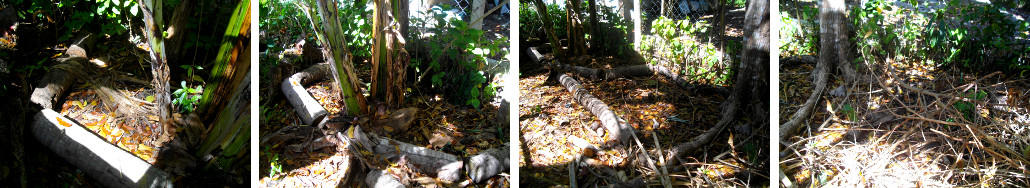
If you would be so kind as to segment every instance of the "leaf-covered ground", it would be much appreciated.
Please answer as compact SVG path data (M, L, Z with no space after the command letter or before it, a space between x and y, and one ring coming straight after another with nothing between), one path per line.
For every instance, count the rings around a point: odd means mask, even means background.
M581 105L574 101L567 89L556 83L547 83L548 75L545 69L523 62L522 75L519 81L520 91L519 125L520 137L519 164L522 184L530 186L552 186L569 184L569 163L574 161L583 153L582 149L573 145L568 138L575 137L584 139L596 146L605 146L604 129L599 127L600 121ZM717 122L725 96L713 93L693 93L673 84L665 76L655 76L603 81L588 81L583 78L577 78L590 93L603 101L619 116L624 119L635 129L641 131L637 136L656 164L661 160L655 154L698 136ZM710 177L724 182L718 184L740 181L748 175L726 174L722 172L740 172L741 165L738 161L751 161L760 158L755 147L763 148L766 144L759 144L755 138L748 136L753 134L726 130L723 135L733 135L734 141L724 139L716 141L699 154L689 158L687 164L669 169L675 185L691 185ZM637 155L639 148L635 143L626 150L604 149L593 158L599 162L594 165L615 169L617 174L606 174L623 182L642 176L656 183L656 171L644 166L646 159ZM608 57L593 58L581 56L574 61L587 62L589 67L618 67L628 63ZM585 168L577 172L581 182L591 175L587 171L600 169ZM730 142L744 143L748 148L730 149ZM731 149L734 155L720 155Z
M887 58L860 62L856 67L861 76L852 86L836 77L838 71L832 70L827 90L817 101L811 117L798 134L780 142L788 145L781 147L779 167L792 184L798 186L829 186L860 187L881 186L912 187L919 186L932 187L975 186L998 187L1023 187L1030 184L1026 179L1030 142L1027 126L1030 121L1028 94L1030 81L1019 74L1008 74L985 69L964 69L927 61L930 57L921 57L910 54L890 54ZM797 111L813 91L812 72L816 63L786 63L780 62L780 120L785 121ZM904 15L892 13L906 12L909 7L900 6L889 13L887 20L905 19ZM796 13L793 6L780 7L788 12ZM793 52L779 55L784 58L800 55ZM798 41L798 36L780 36ZM849 8L857 5L848 3Z

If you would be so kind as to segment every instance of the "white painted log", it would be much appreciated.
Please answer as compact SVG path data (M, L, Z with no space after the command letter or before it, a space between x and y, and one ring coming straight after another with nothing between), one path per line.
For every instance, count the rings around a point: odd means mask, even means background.
M508 170L509 164L509 149L510 143L505 143L499 147L490 149L483 151L469 159L469 163L467 170L470 177L473 182L481 182Z
M155 167L133 154L114 145L77 123L50 109L44 109L34 116L34 122L31 129L36 138L45 146L70 163L83 170L83 172L92 177L107 187L172 187L172 180L169 174Z
M328 113L325 108L308 93L304 86L305 85L316 80L319 80L327 75L325 70L328 70L327 64L316 64L301 72L295 74L284 80L281 84L281 88L287 99L294 108L296 112L304 124L310 125L314 125L322 121Z

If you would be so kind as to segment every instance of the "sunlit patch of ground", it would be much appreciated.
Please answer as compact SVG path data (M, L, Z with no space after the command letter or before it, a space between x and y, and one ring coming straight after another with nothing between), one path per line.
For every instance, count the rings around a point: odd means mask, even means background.
M65 116L71 118L118 147L130 152L151 164L155 163L156 147L156 143L154 143L160 135L164 133L161 126L155 120L131 118L124 118L114 113L112 108L105 105L94 91L90 90L79 90L71 92L63 104L60 113ZM153 91L136 88L136 90L123 91L131 96L143 99Z
M833 72L825 94L819 98L812 117L798 135L782 142L792 144L782 148L780 167L794 185L807 186L811 184L848 187L890 186L907 187L996 186L1028 186L1026 165L1030 146L1028 132L1027 89L1030 84L1026 78L1013 75L983 73L978 70L959 70L912 58L898 58L868 62L873 68L862 66L858 70L863 76L855 86L839 88L844 82L833 77L838 72ZM795 64L781 66L780 83L780 120L784 122L797 111L812 92L812 83L809 77L815 65ZM905 88L900 84L906 84L942 95L965 96L981 92L983 97L969 102L967 107L960 107L964 102L945 97L939 97ZM842 89L851 95L830 96L834 89Z
M568 138L575 137L582 138L597 146L603 146L608 135L602 136L606 131L600 127L600 121L581 105L574 101L570 93L562 85L546 85L547 74L527 75L528 70L523 70L523 77L519 79L520 91L519 125L521 137L528 146L520 146L518 160L522 176L531 176L540 181L562 184L569 184L568 163L574 161L583 151L571 143ZM640 133L636 135L647 150L667 149L690 140L702 133L717 122L721 111L720 105L725 99L722 95L707 93L692 93L670 82L666 77L656 76L593 82L578 78L588 92L603 101L618 115ZM627 170L625 176L638 176L640 172L653 173L646 170L636 171L643 167L634 165L630 156L623 150L604 150L595 157L604 166L614 167L619 170ZM720 168L727 167L711 160L717 153L713 153L703 159L695 159L688 172L670 172L678 178L691 178L684 175L719 173ZM721 151L727 147L725 140L713 142L712 150ZM624 66L605 64L607 60L591 61L591 66ZM702 179L679 180L684 183L699 180L703 182L692 182L704 184ZM525 155L531 156L532 166L526 164ZM655 135L662 148L655 147ZM636 142L629 148L637 148ZM739 165L732 160L727 160L731 163ZM658 160L656 155L653 160Z

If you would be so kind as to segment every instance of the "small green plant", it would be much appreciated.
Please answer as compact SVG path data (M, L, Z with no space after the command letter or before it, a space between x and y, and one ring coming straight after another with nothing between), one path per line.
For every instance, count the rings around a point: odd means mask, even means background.
M273 155L271 154L269 152L269 155L272 155L269 159L270 168L269 175L269 176L273 176L278 174L282 172L282 165L279 161L279 156L277 153Z
M175 97L172 102L173 105L179 108L180 112L187 113L192 112L199 101L201 96L203 93L203 85L198 85L192 88L186 85L186 81L182 81L181 84L181 88L180 88L173 92L173 94Z

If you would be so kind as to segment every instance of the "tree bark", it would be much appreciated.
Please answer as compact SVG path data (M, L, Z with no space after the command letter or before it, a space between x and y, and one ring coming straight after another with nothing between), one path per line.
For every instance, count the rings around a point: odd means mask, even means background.
M712 141L724 128L735 119L742 102L749 96L754 97L752 101L762 101L762 92L768 90L768 85L763 87L762 80L768 80L767 68L769 63L769 8L768 1L750 1L745 16L744 49L742 53L742 61L738 67L733 89L723 106L722 118L715 125L701 135L686 143L680 144L670 150L667 159L667 165L675 165L681 162L680 157L693 152ZM757 110L755 121L765 123L761 113L763 103L757 103L752 106ZM751 93L745 97L745 92Z
M152 83L155 91L154 112L158 119L164 130L168 132L158 139L157 143L163 143L171 140L171 137L174 133L175 128L171 127L171 93L169 84L170 76L165 47L163 33L163 0L136 0L142 10L140 12L144 15L144 19L146 31L146 37L150 46L150 62L153 79Z
M399 24L395 19L393 11L397 3L391 2L397 0L375 0L376 8L373 23L372 76L370 96L373 100L381 100L386 106L391 107L399 106L403 103L404 83L405 73L409 59L407 51L404 49L405 43L402 32L398 30Z
M224 96L230 96L234 91L233 89L237 87L236 83L240 83L249 72L250 65L249 61L243 61L243 59L249 59L250 54L245 52L249 46L251 21L250 16L250 7L239 3L234 10L230 22L225 31L221 43L217 56L214 62L214 66L203 94L196 111L200 116L203 122L210 122L226 104L230 98ZM245 0L240 3L246 3L250 0Z

